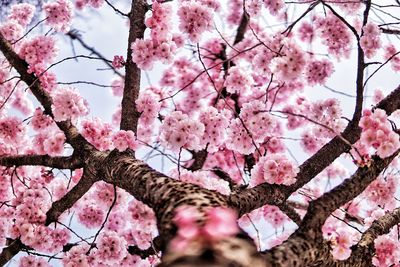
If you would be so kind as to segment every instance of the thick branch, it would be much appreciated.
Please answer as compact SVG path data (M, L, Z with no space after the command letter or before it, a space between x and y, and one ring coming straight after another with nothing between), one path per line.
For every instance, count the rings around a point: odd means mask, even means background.
M351 121L341 135L341 137L337 136L325 145L299 167L300 170L296 177L296 182L289 187L285 186L271 185L266 183L244 190L240 193L236 192L229 197L229 203L231 207L236 208L241 215L263 206L267 204L276 205L283 203L290 195L310 181L333 162L337 158L343 153L350 149L349 145L342 140L344 139L353 144L359 139L361 131L357 123ZM377 104L375 108L383 109L389 115L400 108L400 85L395 89L390 94Z
M168 241L173 236L174 228L172 221L175 208L182 205L188 205L196 207L202 210L206 207L219 206L227 206L226 197L219 193L214 191L207 190L196 185L187 183L172 179L156 171L143 162L134 158L132 154L128 152L121 153L113 150L108 156L106 153L99 152L95 154L93 165L96 165L98 170L105 170L97 177L102 177L105 182L111 183L125 190L137 199L146 204L153 209L156 215L160 235L166 238L162 241Z
M207 156L208 154L206 149L205 149L198 151L192 151L193 161L192 163L187 169L191 171L195 171L200 170L203 166L207 158Z
M276 266L296 266L297 263L301 263L301 266L312 266L331 258L329 248L324 247L324 245L321 228L326 219L334 210L343 205L357 196L387 167L400 151L399 150L389 157L384 159L374 156L370 166L360 168L353 174L351 178L346 180L341 184L319 198L309 204L308 211L298 229L287 241L269 251L265 254L267 261ZM331 266L335 266L338 262L332 262ZM356 265L347 265L350 266L358 266Z
M143 38L146 27L144 23L145 18L145 14L149 8L145 0L132 0L131 10L129 15L130 27L128 40L128 44L126 64L125 68L126 72L125 77L124 91L122 100L121 121L120 126L121 130L131 130L136 133L138 120L140 115L136 108L135 101L138 97L140 89L141 71L138 67L132 60L132 53L131 44L137 39Z
M0 157L0 165L8 167L16 166L17 167L26 165L37 166L44 166L53 168L64 169L75 169L83 167L83 163L80 158L75 156L63 157L53 157L46 155L18 155L14 156L6 156Z
M4 266L9 261L16 255L18 254L20 250L21 250L26 247L25 246L19 239L15 239L17 240L12 241L12 243L3 249L0 255L0 266Z
M59 216L65 211L71 208L92 186L97 180L94 176L86 172L81 178L77 184L60 199L52 203L51 208L47 211L46 216L46 220L45 225L49 225L54 222L56 222Z
M17 55L13 50L8 41L7 41L0 32L0 50L4 55L9 63L15 68L20 75L22 80L28 85L31 91L38 101L40 102L44 109L46 114L53 117L52 108L52 100L50 96L41 86L39 81L37 77L33 74L28 73L28 64ZM85 145L89 145L85 139L79 134L77 128L69 121L55 122L64 133L68 142L76 149L81 148Z
M308 211L304 218L303 223L300 227L307 227L320 228L327 218L333 211L353 199L364 191L372 181L374 181L379 175L392 161L396 157L400 151L400 150L395 152L392 156L383 159L376 156L372 158L370 167L360 167L350 178L345 180L344 182L314 201L310 202Z

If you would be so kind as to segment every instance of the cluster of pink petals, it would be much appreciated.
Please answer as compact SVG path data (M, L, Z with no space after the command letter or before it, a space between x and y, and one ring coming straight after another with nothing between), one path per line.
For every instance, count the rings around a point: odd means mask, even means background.
M27 256L25 256L20 258L18 267L51 267L51 265L43 258L36 257L31 255Z
M312 24L306 21L303 21L299 26L298 31L298 35L301 41L310 43L314 38L315 36L315 30Z
M0 25L0 31L2 35L3 35L5 39L12 43L16 42L16 41L22 37L24 29L19 23L14 20L7 20L7 21L1 24Z
M134 132L130 130L126 131L125 130L121 130L117 132L112 136L112 142L114 147L119 151L124 151L129 148L130 149L135 150L137 149L139 145L136 139Z
M310 61L307 65L305 72L305 74L307 81L309 85L314 85L318 84L323 85L333 72L334 71L333 66L333 64L328 60L325 59L321 60L316 60Z
M249 154L255 151L257 146L263 143L270 136L277 132L279 127L277 121L268 113L267 104L260 100L253 100L243 105L240 114L240 118L232 119L227 130L227 139L226 144L227 148L243 154Z
M375 256L372 260L373 264L378 267L385 267L389 266L398 267L400 260L400 252L399 247L398 234L394 227L389 234L380 236L375 239Z
M46 15L46 22L51 26L57 31L63 32L65 33L69 31L72 17L72 3L68 0L55 0L57 1L47 3L42 6Z
M237 66L233 67L229 68L229 73L225 81L225 84L227 92L232 93L239 93L249 91L254 82L250 74L245 72L243 69Z
M152 125L156 119L161 108L161 104L159 101L159 95L158 95L154 93L150 90L146 90L145 92L141 92L137 100L135 101L137 110L141 113L139 120L140 120L142 125L147 127Z
M384 56L386 60L390 60L391 65L392 69L396 71L400 71L400 53L392 43L385 48L385 56Z
M40 108L36 108L32 117L31 122L30 124L35 131L40 131L44 130L50 126L54 124L54 123L51 117L47 115L46 116Z
M251 176L250 185L253 186L266 182L272 184L280 184L289 185L295 182L295 178L299 170L297 166L292 162L287 159L285 155L279 154L273 154L268 156L264 156L259 159L257 163L251 171Z
M55 42L53 38L49 36L39 36L30 40L24 41L19 51L19 56L23 59L33 68L37 65L51 63L55 56L57 51L55 46Z
M181 206L176 209L175 216L173 220L178 229L177 235L172 242L172 247L177 250L183 249L190 241L197 241L214 242L229 237L238 233L239 229L236 222L237 216L233 210L222 207L209 208L206 212L206 219L204 225L199 225L198 221L202 218L202 214L195 207L189 206Z
M19 3L21 4L16 4L11 7L11 12L9 16L8 15L8 20L12 20L15 21L22 26L25 27L30 23L34 15L35 9L37 9L33 5L26 3Z
M278 78L284 81L293 81L297 79L301 78L301 74L306 64L306 59L304 53L301 48L293 43L283 42L283 48L281 52L281 56L274 57L271 62L271 71L276 74Z
M208 145L206 151L213 152L217 151L220 146L224 143L226 137L225 134L225 130L229 124L229 115L227 114L228 110L222 110L220 113L215 107L209 107L200 113L199 118L200 122L205 126L204 134L201 141L204 146Z
M125 61L123 57L124 56L116 55L115 55L112 62L112 66L117 69L121 68L125 65Z
M269 11L272 15L278 15L278 14L285 6L285 2L282 0L263 0L265 6Z
M174 36L170 33L172 24L170 15L172 11L172 7L167 3L160 3L157 1L153 1L152 6L152 16L146 19L145 23L151 30L149 39L137 39L131 44L132 54L132 61L137 64L140 69L151 69L155 61L161 61L164 63L170 63L177 48L183 45L181 38L176 35Z
M113 264L122 260L126 256L128 252L127 247L127 243L125 239L116 233L111 231L103 232L99 237L99 240L97 244L96 258L101 262L108 264Z
M110 124L106 123L103 123L99 118L95 118L91 120L86 120L82 122L82 129L81 133L86 139L87 140L98 149L103 151L106 150L110 149L111 143L111 137L113 128Z
M352 41L352 36L345 24L338 18L334 14L329 14L325 17L318 17L314 19L315 27L318 33L321 38L323 44L328 47L328 52L334 55L339 58L342 57L348 57L350 53Z
M180 148L194 149L197 150L201 149L201 139L204 133L205 126L200 122L179 111L174 111L166 116L160 129L161 134L160 139L162 144L168 148L174 151L179 151Z
M363 195L365 195L367 200L370 204L370 205L374 205L384 207L387 209L395 208L396 203L394 197L397 190L397 185L395 176L389 175L384 178L379 176L378 179L371 183L364 192Z
M372 112L369 110L364 110L362 119L360 121L360 126L362 130L360 141L361 143L365 143L366 145L375 149L378 156L385 158L393 154L396 150L400 148L399 135L392 130L391 125L388 120L385 111L380 109L377 109Z
M77 90L72 88L64 87L65 88L60 88L52 92L53 103L52 107L55 121L63 121L71 119L71 120L76 121L79 117L87 115L89 113L88 104L86 100L81 96Z
M78 9L82 9L88 5L94 8L99 8L104 2L104 0L77 0L75 1L75 5Z
M373 57L381 46L380 34L381 32L378 26L372 22L368 22L363 28L362 33L363 31L363 34L360 39L360 44L362 48L364 51L366 57L369 58Z
M25 128L20 120L16 117L9 116L9 117L0 118L0 140L5 143L11 143L15 144L19 142L20 139L22 139L25 133Z
M180 30L188 35L190 41L195 42L193 43L199 42L203 33L211 29L213 20L213 10L199 1L182 1L178 11L178 16L180 21L179 28Z

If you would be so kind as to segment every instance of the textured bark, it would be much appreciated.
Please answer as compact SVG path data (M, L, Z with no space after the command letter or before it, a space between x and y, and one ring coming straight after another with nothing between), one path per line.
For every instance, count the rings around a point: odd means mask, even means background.
M0 255L0 266L6 265L8 261L9 261L16 255L20 252L19 251L25 247L19 239L15 239L17 240L12 241L12 243L3 249Z
M131 10L129 16L130 25L128 41L128 45L125 71L126 69L123 97L122 99L121 120L120 126L121 130L132 130L136 135L138 121L140 114L136 108L135 101L138 97L140 89L141 70L137 66L132 60L132 53L131 44L137 39L142 39L146 28L144 22L145 18L145 14L148 10L148 6L145 0L132 0Z
M0 157L0 166L4 166L8 167L17 166L15 167L28 165L35 166L45 166L53 168L64 169L75 169L83 167L83 163L81 159L77 157L73 156L65 157L53 157L46 155L18 155L14 156L4 156Z

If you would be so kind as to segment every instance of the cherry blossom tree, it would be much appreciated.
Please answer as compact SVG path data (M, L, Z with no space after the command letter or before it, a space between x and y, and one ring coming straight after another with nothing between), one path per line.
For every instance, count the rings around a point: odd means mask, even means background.
M400 210L396 196L399 183L397 155L400 151L399 132L396 127L400 106L400 85L393 84L391 88L375 87L374 82L384 84L380 74L384 71L394 78L400 70L399 17L400 1L344 0L235 0L223 2L215 0L131 1L129 9L117 1L99 0L51 0L37 6L27 3L4 5L0 33L0 266L10 262L16 266L365 266L400 266ZM108 58L73 27L81 12L90 11L93 15L103 9L112 10L127 26L126 54ZM93 60L115 76L108 86L86 81L67 84L60 82L61 73L56 67L75 60L77 65ZM96 94L109 90L121 102L114 112L101 119L90 114L91 104L73 84L102 87ZM57 55L61 45L69 45L67 40L79 45L88 53L61 58ZM340 83L335 76L346 64L352 64L351 72L340 78L345 86L331 86ZM144 85L143 74L157 73L161 73L160 79L152 78L152 85ZM160 158L159 164L149 164L152 157ZM169 161L167 169L161 167L163 161ZM102 34L99 26L94 34Z

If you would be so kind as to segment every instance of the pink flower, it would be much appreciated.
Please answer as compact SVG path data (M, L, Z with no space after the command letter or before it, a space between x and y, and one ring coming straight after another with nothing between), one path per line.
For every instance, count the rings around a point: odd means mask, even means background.
M207 215L207 222L203 229L204 233L207 234L209 239L213 239L217 240L225 237L235 235L239 230L236 222L237 214L233 210L221 207L216 207L208 210Z
M112 136L112 140L114 147L120 151L124 151L129 148L129 149L136 150L138 147L138 143L136 140L134 132L129 130L128 131L122 130L120 130Z
M14 20L18 22L21 26L26 27L31 21L34 15L35 9L37 9L33 5L26 3L21 3L19 4L14 4L11 8L11 12L9 16L8 17L9 20Z
M54 115L54 119L57 121L62 121L70 119L74 121L78 119L81 116L87 115L89 113L88 104L86 100L82 97L76 89L70 88L62 88L57 90L52 93L53 103L52 107Z
M46 14L47 19L46 22L55 29L55 30L60 31L65 33L69 31L71 21L72 17L72 3L68 0L57 0L54 2L50 2L43 5L43 8Z
M116 55L115 55L112 62L113 67L117 69L121 68L125 65L125 61L123 57L124 56Z

